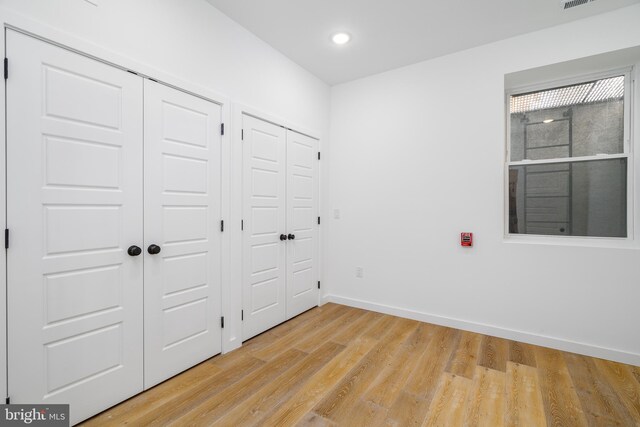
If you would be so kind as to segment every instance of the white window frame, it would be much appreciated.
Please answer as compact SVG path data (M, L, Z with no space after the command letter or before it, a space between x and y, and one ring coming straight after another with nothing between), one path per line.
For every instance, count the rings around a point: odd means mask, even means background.
M504 189L503 196L504 204L503 233L504 241L508 243L524 243L581 246L612 247L638 247L638 241L635 237L634 192L635 185L634 162L634 141L633 137L636 89L635 84L635 74L637 69L633 66L604 71L537 83L536 84L511 88L505 91L505 112L504 116L506 121L504 171ZM612 159L627 159L627 237L580 236L562 235L518 234L509 232L509 167L514 166L526 166L559 163L579 162ZM615 154L603 154L566 158L555 158L539 160L533 160L511 161L511 119L510 103L511 97L527 93L546 90L624 75L624 130L623 153Z

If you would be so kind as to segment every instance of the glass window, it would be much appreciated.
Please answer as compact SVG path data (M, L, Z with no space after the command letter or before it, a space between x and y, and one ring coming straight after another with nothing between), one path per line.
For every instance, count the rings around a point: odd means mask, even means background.
M611 237L627 237L627 176L628 161L625 145L625 87L627 79L623 74L601 79L581 82L576 84L511 95L509 118L510 123L508 177L509 186L508 203L509 209L508 228L509 234L524 234Z

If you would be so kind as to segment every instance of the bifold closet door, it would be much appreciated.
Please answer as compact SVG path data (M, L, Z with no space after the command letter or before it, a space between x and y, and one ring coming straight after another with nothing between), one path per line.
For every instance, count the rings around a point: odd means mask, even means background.
M221 233L220 229L221 209L221 109L219 105L149 80L145 80L144 114L145 198L144 230L145 236L145 314L145 389L152 386L216 354L221 351L220 299L221 289Z
M287 231L289 238L287 245L287 253L286 310L288 319L318 305L319 300L318 277L318 191L318 140L293 131L288 130L286 135L287 147Z
M11 30L7 30L7 50L11 65L7 88L7 218L11 241L8 251L8 386L11 403L70 403L71 423L78 422L143 390L143 257L128 255L129 248L143 245L142 202L142 137L142 78Z
M243 220L244 224L243 235L243 341L286 320L285 298L286 264L286 240L282 240L286 233L286 136L284 128L243 114Z

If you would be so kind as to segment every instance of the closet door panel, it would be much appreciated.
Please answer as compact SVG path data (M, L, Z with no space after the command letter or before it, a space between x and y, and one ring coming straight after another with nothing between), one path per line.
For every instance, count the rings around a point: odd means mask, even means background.
M288 233L296 237L287 243L287 318L293 317L313 307L318 305L319 293L317 284L318 278L318 226L317 222L318 214L318 141L307 136L288 130L287 135L287 227Z
M11 75L7 82L7 218L12 240L8 252L8 385L12 403L70 403L71 422L76 423L141 391L143 387L143 336L142 323L143 259L127 254L129 246L142 244L142 78L14 31L7 30L7 49L11 62Z
M243 332L243 341L286 320L285 295L285 270L286 242L280 239L281 234L286 234L286 213L285 209L286 189L286 164L285 129L270 123L245 115L243 119L243 219L244 223L243 238L243 307L244 311Z
M150 387L222 351L220 323L221 303L221 241L220 230L221 208L221 109L219 105L146 79L145 84L145 136L144 140L145 156L145 284L145 389ZM154 254L148 253L151 245L159 246L161 252Z

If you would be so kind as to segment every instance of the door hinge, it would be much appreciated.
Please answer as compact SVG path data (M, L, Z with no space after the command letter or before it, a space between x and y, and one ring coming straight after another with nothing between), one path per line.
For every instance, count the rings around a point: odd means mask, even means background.
M319 215L317 219L317 224L320 225L321 224L321 220Z
M241 140L244 140L244 129L242 129L241 132Z
M224 232L224 220L221 220L220 231L223 232Z
M8 78L8 58L5 57L4 60L4 79L7 80Z
M317 284L318 289L322 288L321 287L321 283L322 282L318 281Z
M222 316L221 319L221 328L224 328L224 316Z
M5 249L8 249L9 247L9 229L5 229Z
M322 159L321 158L321 154L322 153L318 152L318 160Z
M245 230L244 229L244 222L245 221L241 220L241 231Z
M241 319L243 322L244 318L244 312L245 311L241 310Z
M221 135L224 135L225 133L225 124L223 123L221 123Z
M7 403L5 404L10 404L10 397L6 397L5 402Z

